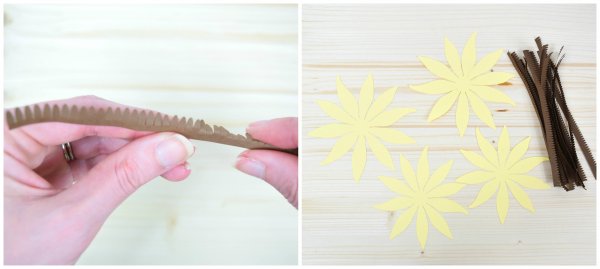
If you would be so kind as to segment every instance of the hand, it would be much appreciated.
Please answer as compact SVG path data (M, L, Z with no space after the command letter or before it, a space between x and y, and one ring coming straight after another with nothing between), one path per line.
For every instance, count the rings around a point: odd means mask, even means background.
M186 178L190 173L186 161L195 151L191 142L179 134L142 132L115 127L78 125L62 123L41 123L8 130L6 123L4 127L5 144L4 155L4 254L5 264L74 264L88 246L112 211L139 187L160 175L169 180L176 181ZM63 104L102 107L125 107L96 97L79 97L59 102ZM76 160L66 163L60 144L70 141Z
M248 174L262 179L277 189L288 201L292 205L297 208L298 172L298 157L293 155L277 151L269 150L247 150L239 155L235 165L237 169ZM281 148L298 148L298 125L297 118L280 118L276 119L256 122L249 125L247 132L254 138Z

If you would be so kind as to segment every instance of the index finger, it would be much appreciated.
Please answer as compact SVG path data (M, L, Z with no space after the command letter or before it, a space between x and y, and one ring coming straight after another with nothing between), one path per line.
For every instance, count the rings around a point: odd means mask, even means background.
M142 131L138 131L120 127L108 126L85 125L57 122L47 122L22 126L16 129L10 130L18 135L19 133L27 135L40 144L47 146L59 145L63 143L78 140L85 137L92 136L97 136L132 139L147 135L153 132ZM51 101L37 104L39 105L50 104L48 105L61 104L83 106L92 106L96 108L106 108L110 107L115 108L119 107L123 109L129 106L127 106L96 97L92 96L85 96L68 99ZM5 132L9 131L5 120Z
M247 132L254 138L281 148L292 149L298 147L298 120L294 117L287 117L285 118L279 118L251 123L247 128Z

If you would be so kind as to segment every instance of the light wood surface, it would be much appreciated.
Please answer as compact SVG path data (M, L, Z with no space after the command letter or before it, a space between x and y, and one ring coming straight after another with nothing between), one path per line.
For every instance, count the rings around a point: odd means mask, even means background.
M430 124L425 120L437 97L410 91L407 85L431 81L435 77L419 63L417 56L429 56L445 62L443 41L446 36L461 50L472 32L478 32L477 44L478 58L498 48L513 50L534 49L534 38L539 35L556 51L564 44L566 57L560 70L569 105L592 150L596 149L596 28L595 5L303 5L303 207L302 220L303 264L595 264L596 256L596 183L588 169L588 190L579 189L567 193L561 188L539 191L527 190L536 210L533 214L522 208L511 196L508 216L504 225L499 223L494 198L477 208L469 210L469 215L444 213L455 239L449 240L431 226L425 251L421 252L413 222L406 231L393 240L388 237L397 215L373 209L373 205L386 201L395 195L376 178L381 175L402 178L397 164L396 172L385 168L369 151L365 172L359 184L352 179L351 153L326 167L319 164L330 150L336 140L309 137L308 132L332 121L317 106L315 100L327 100L339 103L335 89L335 79L338 74L356 96L367 74L374 74L376 97L389 87L399 86L392 107L414 107L418 111L401 119L394 127L415 138L416 145L387 145L396 164L401 153L415 165L422 147L429 145L431 168L436 168L450 159L456 161L446 180L451 180L476 168L461 156L459 149L478 150L475 135L475 127L480 127L484 136L496 140L502 128L490 129L471 113L469 126L464 137L459 137L454 121L454 110ZM532 137L528 156L546 156L541 129L523 83L516 77L510 81L512 85L498 87L516 101L517 106L490 104L496 125L509 127L513 145L527 136ZM480 186L468 186L452 197L466 208L475 197ZM549 163L535 167L531 174L552 183ZM515 72L508 58L504 55L493 70Z
M33 6L14 5L5 7L5 63L4 106L9 107L54 99L92 94L124 104L152 109L166 113L205 119L207 123L223 125L232 132L245 133L245 125L258 120L297 115L297 5L205 5ZM190 160L192 173L186 181L174 183L158 178L140 189L112 214L89 248L79 260L78 264L297 264L297 211L274 189L260 180L246 175L232 168L237 156L244 149L196 141L197 152Z

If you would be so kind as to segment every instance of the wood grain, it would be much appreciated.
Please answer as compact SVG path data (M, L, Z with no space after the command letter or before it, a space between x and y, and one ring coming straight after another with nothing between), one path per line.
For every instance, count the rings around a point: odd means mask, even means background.
M488 128L472 112L465 137L459 137L454 121L454 110L432 123L427 123L426 119L436 97L409 91L408 85L431 81L435 77L417 61L417 56L424 55L445 61L443 42L446 36L461 50L472 32L478 32L477 44L478 58L499 48L518 51L536 48L533 39L538 35L555 50L565 45L566 57L560 70L569 105L593 151L596 147L596 28L595 5L303 5L303 133L303 204L302 220L303 264L596 264L596 183L594 179L587 181L588 190L578 189L568 193L559 188L541 191L527 190L536 210L533 214L522 208L511 196L509 213L505 224L499 223L494 199L470 211L468 215L444 214L455 239L449 240L431 227L426 250L421 252L415 233L414 222L393 241L388 238L397 213L391 214L374 209L373 205L386 201L395 195L376 179L381 175L401 177L398 165L395 172L386 168L369 152L365 172L360 183L352 181L350 154L327 166L319 165L333 145L335 139L318 139L308 136L309 131L333 121L324 114L316 104L316 100L339 102L335 93L335 79L338 74L350 90L356 95L368 74L374 75L376 96L389 87L399 86L393 107L414 107L418 111L401 119L394 127L415 138L418 143L411 145L387 145L397 165L401 153L415 165L422 147L429 145L431 168L437 168L448 160L456 160L447 180L452 180L475 168L460 155L459 149L478 150L475 135L475 128L480 127L484 136L496 142L501 130ZM516 76L509 85L497 86L516 102L517 106L490 104L496 125L509 127L512 145L528 136L532 137L528 156L546 156L541 129L523 83ZM463 206L468 206L479 191L479 186L469 186L452 197ZM551 184L550 164L546 163L535 168L531 173ZM516 73L507 57L503 56L494 70Z
M236 133L244 134L246 125L257 120L297 115L297 5L132 5L110 6L38 5L5 5L5 74L4 95L6 107L92 94L121 103L155 110L165 113L204 119L209 123L221 125ZM190 159L192 174L186 181L174 183L158 178L143 187L122 204L110 217L92 244L79 260L78 264L297 264L297 211L272 187L233 168L236 157L243 149L204 142L194 141L197 153Z

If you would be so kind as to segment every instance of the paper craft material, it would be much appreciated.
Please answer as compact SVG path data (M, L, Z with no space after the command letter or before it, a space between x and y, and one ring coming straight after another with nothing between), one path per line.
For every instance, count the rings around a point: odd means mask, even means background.
M551 58L552 53L548 53L548 45L543 45L541 40L538 36L535 40L538 49L537 54L529 50L523 50L524 59L520 58L516 52L508 52L509 57L525 85L541 125L550 161L554 186L562 186L566 191L573 190L575 186L585 187L586 177L578 157L575 145L575 139L580 147L589 167L592 171L594 178L596 178L596 163L591 151L582 134L567 105L558 69L564 57L561 49L556 58L556 64Z
M498 142L497 151L492 144L484 138L478 128L476 130L476 135L479 147L483 156L471 151L465 150L460 150L465 158L480 169L466 174L458 178L457 182L466 184L483 185L475 199L469 207L474 208L479 206L490 199L495 194L497 194L496 206L500 222L504 223L508 212L509 204L509 191L521 206L532 212L535 211L532 203L529 197L522 188L537 189L547 189L551 187L542 180L526 174L540 163L549 159L545 157L530 157L522 159L528 149L530 137L525 139L520 142L511 150L510 136L508 130L505 125Z
M453 237L448 225L441 213L462 213L467 214L466 209L457 203L447 197L456 193L462 189L465 185L457 183L443 183L453 164L452 160L447 162L430 174L430 168L428 158L428 147L425 147L421 154L415 172L409 162L404 156L400 155L400 164L404 180L400 180L385 176L379 177L383 184L400 196L381 204L375 206L375 208L386 211L394 211L405 209L403 213L398 217L393 227L389 238L392 239L404 231L410 225L416 214L416 231L418 240L422 249L424 249L427 242L429 223L445 236L452 239Z
M445 53L448 65L428 57L422 56L418 58L429 71L441 79L418 85L410 85L411 89L423 93L433 95L444 94L435 103L428 116L428 122L432 121L447 113L457 103L455 120L460 136L463 136L469 121L469 105L480 120L490 127L496 129L492 114L484 101L498 103L506 103L515 105L514 101L504 93L490 86L505 83L515 75L504 72L490 72L503 53L501 49L495 51L483 57L480 61L476 63L476 48L475 43L476 33L473 33L464 47L461 58L456 48L446 37L445 42Z
M363 173L367 158L367 145L381 163L391 169L395 168L389 152L380 140L395 144L401 144L414 143L414 140L402 132L389 127L407 114L416 111L411 108L397 108L387 109L392 102L396 93L396 87L391 88L382 93L374 102L374 84L373 77L369 75L362 86L358 100L349 91L338 76L336 85L341 107L331 102L320 100L316 102L326 114L339 122L320 127L310 132L310 136L322 138L340 137L326 158L320 165L325 165L337 160L353 148L352 159L352 171L354 180L359 181Z
M155 112L138 109L102 108L72 106L64 105L60 106L56 104L52 106L45 104L44 106L34 105L17 108L13 111L6 111L6 119L10 129L16 128L30 124L48 122L59 122L89 125L116 126L141 131L166 132L177 132L190 139L200 140L251 149L264 149L275 150L297 155L297 149L282 149L254 139L249 135L244 136L233 134L221 126L216 125L212 127L201 120L194 120L190 118L170 116Z

